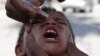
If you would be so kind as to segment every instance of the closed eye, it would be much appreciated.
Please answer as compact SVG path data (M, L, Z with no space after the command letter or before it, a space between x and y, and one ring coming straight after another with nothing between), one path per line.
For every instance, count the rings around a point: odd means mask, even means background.
M57 23L67 25L66 21L62 19L56 19L56 21Z
M58 21L58 23L66 25L66 23L61 21Z
M44 23L42 22L46 21L46 18L39 14L37 14L33 20L32 23L33 24Z
M40 19L36 19L32 21L32 24L42 23L44 21Z

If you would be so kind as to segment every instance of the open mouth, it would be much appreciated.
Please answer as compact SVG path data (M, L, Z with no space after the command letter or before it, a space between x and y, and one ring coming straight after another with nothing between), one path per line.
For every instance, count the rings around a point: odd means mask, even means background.
M52 29L48 29L48 31L47 29L44 35L45 38L51 40L56 40L58 36L57 31L56 31Z

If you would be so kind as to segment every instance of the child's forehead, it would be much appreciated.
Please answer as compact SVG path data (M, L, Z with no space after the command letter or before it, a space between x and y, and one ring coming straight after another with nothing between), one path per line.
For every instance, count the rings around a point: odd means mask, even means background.
M63 20L69 21L67 16L62 12L56 10L56 9L49 7L42 7L41 9L48 14L50 14L52 15L50 16L55 15L55 17L65 19Z
M54 13L58 15L65 16L63 12L57 11L56 9L49 7L45 7L41 8L41 9L48 14L49 13L55 14Z
M50 17L60 18L65 20L69 20L68 19L62 12L52 11L48 11L47 14L49 14Z

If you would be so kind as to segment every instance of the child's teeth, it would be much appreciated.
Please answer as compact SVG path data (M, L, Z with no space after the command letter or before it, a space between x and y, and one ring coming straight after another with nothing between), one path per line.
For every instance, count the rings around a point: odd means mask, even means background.
M57 33L54 31L54 30L47 30L47 32Z
M50 40L55 40L55 38L46 38Z

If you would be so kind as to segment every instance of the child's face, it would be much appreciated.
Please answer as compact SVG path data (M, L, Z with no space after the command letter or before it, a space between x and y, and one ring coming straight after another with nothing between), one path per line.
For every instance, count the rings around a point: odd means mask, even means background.
M47 18L40 17L36 17L33 21L33 24L32 29L30 33L30 35L35 36L30 38L35 39L36 43L47 53L51 55L54 55L59 54L57 55L65 53L66 51L68 40L71 34L69 29L68 22L66 20L67 18L63 15L60 13L53 11L48 11L49 17ZM27 41L27 45L29 43L30 45L30 42L33 43L32 42L31 39L28 43ZM31 46L27 46L30 47L32 50L32 47L33 44L31 44L32 45ZM29 37L25 37L23 38L27 38Z

